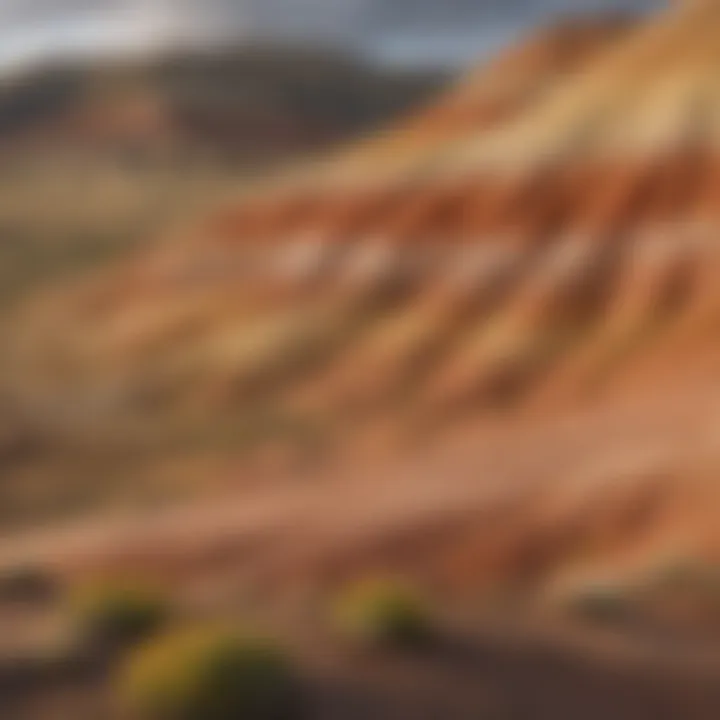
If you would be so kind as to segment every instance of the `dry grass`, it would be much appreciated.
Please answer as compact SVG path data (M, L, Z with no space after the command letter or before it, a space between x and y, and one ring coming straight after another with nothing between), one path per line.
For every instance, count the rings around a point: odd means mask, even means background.
M56 159L28 157L0 168L0 301L5 306L16 303L36 289L62 277L92 269L151 239L157 232L189 221L196 215L233 195L245 182L242 171L216 164L194 162L188 167L156 164L132 166L106 161Z

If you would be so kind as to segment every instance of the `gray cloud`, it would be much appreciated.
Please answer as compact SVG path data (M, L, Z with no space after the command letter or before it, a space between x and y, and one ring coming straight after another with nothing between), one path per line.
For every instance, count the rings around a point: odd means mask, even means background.
M451 60L462 60L481 51L483 46L504 39L526 27L569 13L609 10L644 10L664 4L661 0L0 0L0 32L12 41L13 35L42 28L46 44L53 45L52 28L81 24L92 17L97 33L133 35L133 23L140 34L151 23L159 32L164 27L168 33L202 37L209 35L232 34L311 38L346 44L400 59L422 59L423 53Z
M97 11L98 3L91 0L0 0L0 22L6 30L9 26L41 23L45 24L65 21L70 17ZM122 0L118 0L117 4L121 4Z

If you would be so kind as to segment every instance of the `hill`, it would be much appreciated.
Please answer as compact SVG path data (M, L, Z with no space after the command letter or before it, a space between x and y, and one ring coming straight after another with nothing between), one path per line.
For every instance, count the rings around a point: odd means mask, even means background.
M183 162L198 155L226 162L264 162L303 154L383 124L429 98L445 80L441 73L404 71L376 68L342 52L302 47L245 44L236 47L158 54L146 58L105 60L39 66L7 77L0 88L0 149L5 156L24 157L28 152L101 154L136 163L168 158Z
M258 617L294 643L313 717L529 717L713 718L718 711L719 452L717 170L720 106L715 78L720 40L720 1L700 0L675 6L644 24L595 22L546 31L463 82L404 125L259 182L198 222L150 240L132 255L84 279L52 288L21 307L7 330L2 367L2 459L0 568L37 568L70 583L100 574L149 576L170 588L189 618ZM438 625L429 645L409 652L358 652L327 631L327 604L348 582L398 576L434 599ZM59 679L41 674L8 696L33 720L53 712L104 715L103 674ZM37 628L36 616L13 607L10 638ZM38 528L43 519L73 516L70 526Z
M247 45L112 61L57 63L3 76L0 91L0 311L60 277L79 274L123 253L169 225L181 224L236 193L250 178L381 126L425 101L444 81L441 73L387 70L367 64L335 50Z
M675 550L713 558L714 457L714 332L713 156L716 127L713 73L720 19L718 3L703 2L676 9L636 28L614 23L544 34L525 56L553 61L502 61L528 80L501 118L426 123L427 117L454 117L441 106L411 127L260 184L230 209L82 285L55 292L26 308L5 366L8 414L25 418L23 432L9 435L8 454L34 448L22 470L47 482L42 463L52 464L61 496L69 475L94 498L109 489L80 483L79 459L107 464L108 441L122 460L111 468L146 493L204 477L203 485L262 487L259 502L269 513L286 512L284 479L328 469L329 488L298 498L299 524L317 529L318 539L296 548L305 570L387 563L469 585L491 578L559 582L568 573L627 572ZM464 97L491 97L498 76L493 68L450 95L446 109ZM5 507L28 508L28 484L8 483ZM328 528L322 518L342 518L347 495L357 496L352 516ZM80 454L65 450L79 436ZM559 55L536 48L573 48ZM369 529L366 545L354 530ZM402 144L417 131L424 140Z

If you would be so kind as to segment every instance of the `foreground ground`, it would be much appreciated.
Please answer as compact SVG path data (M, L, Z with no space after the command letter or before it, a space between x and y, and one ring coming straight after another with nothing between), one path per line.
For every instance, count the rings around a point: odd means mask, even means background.
M0 548L3 567L40 567L69 583L101 573L145 572L164 579L191 612L236 617L256 616L295 649L305 674L313 718L561 718L712 718L720 709L720 650L715 599L703 618L692 613L677 632L638 616L620 627L578 623L562 609L574 596L602 581L629 588L637 579L691 559L717 563L717 546L704 516L714 511L718 489L713 477L717 468L720 389L698 375L662 397L637 392L548 413L529 410L524 420L475 424L424 450L416 446L410 460L383 461L370 451L292 472L266 469L238 479L238 488L200 502L68 523L63 527L6 535ZM430 593L443 618L443 636L436 647L418 654L368 655L349 651L327 635L316 613L342 582L381 572L411 577ZM112 699L101 664L22 666L5 633L6 667L0 666L0 696L6 717L33 720L59 717L111 717ZM54 611L42 607L17 617L6 607L1 614L15 631Z

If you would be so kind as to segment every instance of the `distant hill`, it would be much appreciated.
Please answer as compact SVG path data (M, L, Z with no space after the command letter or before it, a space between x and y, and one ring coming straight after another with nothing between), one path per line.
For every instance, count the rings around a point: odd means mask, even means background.
M375 68L338 51L301 48L245 46L211 51L185 51L149 59L39 67L5 81L0 88L0 153L24 158L33 150L116 157L132 161L203 156L233 162L264 162L310 151L380 125L428 99L445 80L441 73L396 71Z
M385 125L426 101L444 81L442 74L378 69L338 50L245 46L213 51L188 51L130 60L42 66L0 81L0 314L8 302L63 274L78 272L119 253L168 224L182 224L183 220L235 193L260 172Z

